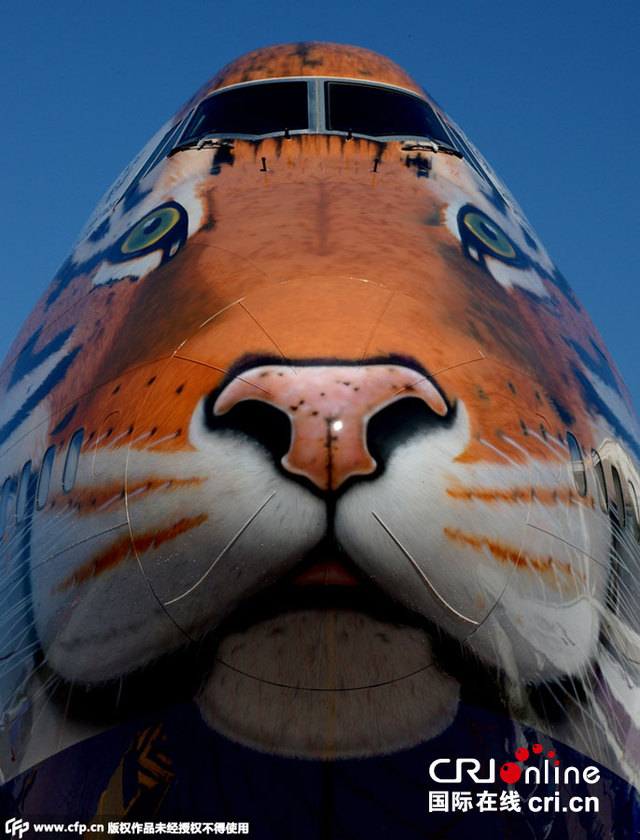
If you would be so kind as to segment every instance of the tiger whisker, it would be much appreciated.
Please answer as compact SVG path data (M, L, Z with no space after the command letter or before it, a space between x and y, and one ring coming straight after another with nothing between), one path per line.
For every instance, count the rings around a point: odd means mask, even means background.
M496 453L505 459L508 463L512 464L515 468L521 468L521 465L509 457L501 450L496 447L492 444L485 440L481 437L478 437L478 441L483 445L489 448Z
M452 612L461 619L473 625L479 625L476 620L466 617L446 601L435 588L417 562L411 555L389 528L375 512L371 511L372 515L383 529L393 541L399 549L403 555L408 560L419 577L426 586L447 609Z
M276 496L275 490L258 508L248 519L245 523L236 533L214 560L205 573L201 576L199 580L190 587L182 594L164 603L164 607L173 604L187 596L197 588L213 570L226 553L227 553L262 511L271 501Z
M77 546L81 545L118 530L128 525L127 520L97 533L92 534L84 539L75 542L57 551L39 563L31 565L32 570L41 567L41 566L54 560Z
M531 437L535 438L551 451L554 455L558 455L558 448L565 454L565 450L564 446L559 443L554 436L551 436L547 439L544 438L531 429L529 429L528 432ZM549 443L549 439L553 442L554 446Z

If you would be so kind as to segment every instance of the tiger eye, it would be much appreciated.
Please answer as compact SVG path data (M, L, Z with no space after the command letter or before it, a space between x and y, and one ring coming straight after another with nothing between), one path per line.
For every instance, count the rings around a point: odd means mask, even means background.
M516 251L511 242L501 228L480 212L470 211L464 217L464 224L471 233L480 240L483 245L490 250L498 257L507 260L515 259L517 255Z
M140 221L132 230L120 247L123 254L133 254L152 247L176 225L180 218L178 210L174 207L165 207L151 213Z

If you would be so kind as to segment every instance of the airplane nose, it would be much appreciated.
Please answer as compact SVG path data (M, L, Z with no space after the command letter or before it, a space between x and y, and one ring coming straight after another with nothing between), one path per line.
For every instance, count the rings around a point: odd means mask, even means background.
M390 363L345 365L306 365L297 367L278 364L257 366L242 372L224 387L214 403L213 412L218 417L229 412L239 403L251 400L266 403L288 416L291 426L290 446L280 463L290 473L305 477L323 491L336 491L349 477L370 474L376 470L377 464L368 448L367 432L370 419L387 406L407 398L420 399L440 418L449 412L446 402L434 385L420 372L406 366Z

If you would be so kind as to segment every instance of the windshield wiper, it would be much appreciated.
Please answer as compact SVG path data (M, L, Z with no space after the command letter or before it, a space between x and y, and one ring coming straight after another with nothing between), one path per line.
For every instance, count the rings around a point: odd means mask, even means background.
M216 134L207 134L200 138L191 140L176 146L168 153L167 157L170 157L179 152L190 149L195 149L199 150L203 148L233 148L233 142L227 139L221 138Z
M443 153L455 156L459 158L463 158L463 155L456 149L448 145L429 140L422 141L406 141L402 147L402 151L430 151L434 153Z

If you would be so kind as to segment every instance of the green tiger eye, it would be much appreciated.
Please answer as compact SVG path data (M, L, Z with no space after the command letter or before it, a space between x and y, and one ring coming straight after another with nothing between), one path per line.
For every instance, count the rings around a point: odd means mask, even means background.
M149 248L159 241L178 221L180 217L178 210L173 207L165 207L150 214L139 222L133 229L122 245L120 250L125 254L131 254Z
M463 219L465 225L484 245L498 256L504 259L513 259L517 256L513 245L501 229L494 223L481 213L473 212L468 212Z

